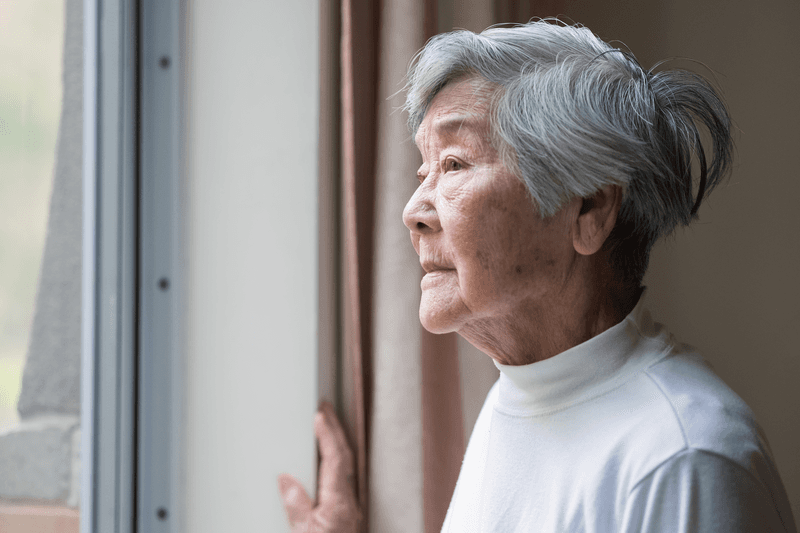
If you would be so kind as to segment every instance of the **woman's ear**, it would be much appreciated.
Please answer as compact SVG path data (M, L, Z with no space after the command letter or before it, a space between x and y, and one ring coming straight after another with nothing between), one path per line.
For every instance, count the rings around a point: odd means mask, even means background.
M584 255L591 255L597 252L602 247L615 225L622 201L622 188L617 185L609 185L600 189L592 196L584 199L579 213L574 223L573 232L573 246L578 253Z

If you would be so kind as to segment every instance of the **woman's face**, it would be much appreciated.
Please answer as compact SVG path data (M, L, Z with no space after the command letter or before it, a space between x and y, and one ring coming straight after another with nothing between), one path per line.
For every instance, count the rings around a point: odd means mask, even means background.
M546 312L549 306L558 303L559 289L566 281L574 253L568 219L563 210L546 220L541 218L523 183L506 168L491 141L488 100L491 88L477 77L449 83L433 100L414 139L424 161L418 172L419 186L405 208L403 219L426 274L421 283L420 319L424 327L435 334L456 331L479 322L510 318L519 310Z

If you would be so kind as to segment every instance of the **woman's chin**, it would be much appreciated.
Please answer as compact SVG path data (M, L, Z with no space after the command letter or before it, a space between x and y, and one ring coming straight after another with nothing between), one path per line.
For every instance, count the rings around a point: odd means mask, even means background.
M442 334L457 331L457 325L459 322L454 314L448 310L440 309L431 309L423 303L420 307L419 317L422 325L429 333L438 334Z

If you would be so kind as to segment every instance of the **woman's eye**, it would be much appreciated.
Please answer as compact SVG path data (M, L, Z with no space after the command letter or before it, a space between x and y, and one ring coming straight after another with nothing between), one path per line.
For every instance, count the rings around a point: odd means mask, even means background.
M454 159L450 158L446 160L445 165L445 170L446 172L453 171L458 171L462 169L463 167L460 162Z

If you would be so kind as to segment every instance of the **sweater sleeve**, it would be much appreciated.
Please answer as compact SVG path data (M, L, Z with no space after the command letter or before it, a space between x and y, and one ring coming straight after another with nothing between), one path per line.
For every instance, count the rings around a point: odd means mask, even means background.
M685 532L723 533L768 532L796 533L791 517L781 517L770 493L760 481L744 468L727 458L713 453L692 449L683 451L663 463L638 483L630 493L625 506L621 531L626 533Z

